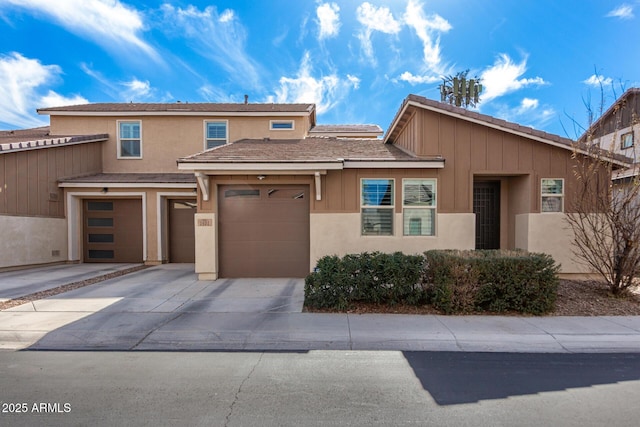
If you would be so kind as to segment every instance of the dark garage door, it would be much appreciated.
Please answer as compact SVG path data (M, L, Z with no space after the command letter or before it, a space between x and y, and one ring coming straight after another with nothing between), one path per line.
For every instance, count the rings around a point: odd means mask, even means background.
M84 200L83 207L83 234L84 262L139 263L143 261L143 242L142 203L140 199L98 199L94 200Z
M194 217L196 209L196 199L191 200L169 200L169 260L173 263L195 263L195 236Z
M309 271L309 187L302 185L262 185L244 186L220 186L219 191L219 260L221 277L305 277Z

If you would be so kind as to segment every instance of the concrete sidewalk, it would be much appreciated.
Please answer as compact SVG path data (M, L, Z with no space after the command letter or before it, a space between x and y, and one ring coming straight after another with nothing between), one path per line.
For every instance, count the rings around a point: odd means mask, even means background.
M640 316L582 317L445 316L423 315L302 313L303 281L299 279L230 279L214 281L198 281L191 265L169 264L155 267L0 312L0 348L44 350L137 350L154 351L267 350L300 351L321 349L522 352L640 352Z

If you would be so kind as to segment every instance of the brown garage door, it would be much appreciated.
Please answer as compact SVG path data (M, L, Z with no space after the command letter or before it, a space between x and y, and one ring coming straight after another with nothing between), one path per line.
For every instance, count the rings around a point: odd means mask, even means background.
M84 200L83 231L84 262L115 262L138 263L143 261L143 243L142 204L140 199L99 199L95 200Z
M309 187L302 185L279 185L261 186L220 186L219 191L219 257L221 277L305 277L309 271Z
M196 209L196 199L191 200L169 200L169 260L173 263L195 263L195 236L194 217Z

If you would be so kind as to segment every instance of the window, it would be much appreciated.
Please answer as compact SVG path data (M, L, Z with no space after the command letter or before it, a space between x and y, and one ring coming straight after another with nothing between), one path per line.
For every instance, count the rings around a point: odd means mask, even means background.
M270 123L270 130L293 130L294 128L294 122L291 120L271 120Z
M118 121L118 158L142 158L141 127L141 121Z
M227 142L228 137L227 130L227 121L206 121L205 124L205 149L209 149L220 146L225 145Z
M436 179L405 179L403 182L403 234L407 236L435 236L436 205Z
M394 179L362 179L361 184L361 206L362 228L362 235L393 235L394 192Z
M621 148L624 149L631 148L634 144L634 136L633 132L629 132L622 135L621 136Z
M541 212L564 212L564 196L563 189L564 179L542 179L541 188Z

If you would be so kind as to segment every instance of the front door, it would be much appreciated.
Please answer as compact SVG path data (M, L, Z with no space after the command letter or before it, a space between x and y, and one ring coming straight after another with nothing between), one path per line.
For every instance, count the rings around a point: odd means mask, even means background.
M481 181L474 182L473 195L473 210L476 216L476 249L500 249L500 181Z

